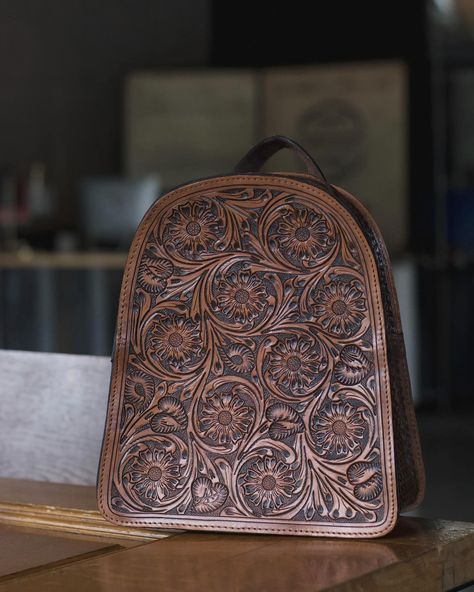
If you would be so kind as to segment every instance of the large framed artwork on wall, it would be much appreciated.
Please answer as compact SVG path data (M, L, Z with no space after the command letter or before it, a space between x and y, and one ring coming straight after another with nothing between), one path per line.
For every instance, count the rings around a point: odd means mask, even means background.
M403 251L408 240L407 207L407 159L408 123L406 89L407 77L404 65L399 62L375 62L268 69L263 76L264 129L266 135L279 133L293 137L304 145L315 157L331 183L344 186L352 193L359 196L371 212L380 227L391 252L396 253ZM291 164L282 160L279 164L283 167Z

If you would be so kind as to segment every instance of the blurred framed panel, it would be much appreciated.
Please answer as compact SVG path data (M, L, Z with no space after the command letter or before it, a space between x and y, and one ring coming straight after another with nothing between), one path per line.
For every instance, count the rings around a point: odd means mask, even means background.
M450 159L448 172L450 189L447 201L449 243L452 248L461 253L474 254L474 112L473 108L474 96L474 67L463 66L452 69L449 73L449 101L448 122L450 131L447 148Z
M392 254L405 250L408 238L407 201L407 165L408 121L406 87L407 75L403 64L396 62L361 63L270 69L263 73L264 134L283 134L295 138L315 157L331 183L342 186L362 200L374 217ZM292 155L281 156L278 162L279 169L295 165L289 160Z
M230 172L242 154L246 152L255 140L257 121L257 92L256 75L249 71L196 71L184 71L137 73L130 76L126 82L125 99L125 155L126 172L133 177L159 173L164 190L192 179Z

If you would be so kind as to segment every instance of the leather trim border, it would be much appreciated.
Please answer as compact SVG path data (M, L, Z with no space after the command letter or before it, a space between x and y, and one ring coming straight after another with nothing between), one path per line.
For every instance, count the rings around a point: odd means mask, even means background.
M326 200L331 198L351 228L359 236L360 244L366 251L370 265L371 283L376 292L377 313L380 317L380 326L383 330L381 347L382 349L384 374L388 376L387 356L385 334L385 321L376 262L367 240L359 226L335 197L321 189L317 189L313 185L274 175L252 175L234 176L230 175L187 184L167 194L152 206L142 221L132 244L125 269L120 299L107 421L98 480L98 501L100 510L109 520L120 524L177 527L185 527L206 530L228 530L237 531L349 537L370 537L381 536L389 532L395 524L397 515L394 448L391 409L390 386L387 376L381 377L386 386L381 392L380 406L384 413L379 418L384 435L383 448L384 465L386 472L386 513L383 520L369 526L339 526L335 528L328 526L305 525L299 529L297 524L287 524L286 528L279 528L275 526L239 526L243 520L235 524L230 520L223 524L210 524L211 519L197 520L190 523L183 520L162 520L156 516L146 519L129 518L113 512L108 503L111 473L110 469L118 436L118 430L113 429L117 423L119 408L119 371L124 361L127 329L124 315L131 304L132 290L132 280L140 249L143 245L143 237L155 215L157 209L162 208L178 194L190 192L217 186L251 183L257 185L268 185L288 189L294 188L314 195L321 192Z
M394 413L394 431L397 484L397 495L400 512L408 512L418 507L423 500L425 494L426 480L419 433L411 395L411 389L398 302L389 255L377 224L370 213L358 199L342 188L332 185L327 187L318 179L306 173L278 173L280 175L307 183L322 190L329 189L331 193L348 211L358 223L368 242L377 264L381 288L384 295L383 302L388 345L388 364Z

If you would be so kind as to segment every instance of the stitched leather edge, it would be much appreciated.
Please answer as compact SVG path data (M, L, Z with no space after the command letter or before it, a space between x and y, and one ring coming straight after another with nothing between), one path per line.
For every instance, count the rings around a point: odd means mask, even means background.
M361 246L366 250L374 285L376 286L377 310L381 315L381 325L384 334L381 346L386 370L387 359L384 310L380 298L380 286L376 262L366 238L359 225L341 204L328 192L311 184L275 175L229 175L189 183L169 192L152 205L140 224L131 246L124 273L120 297L112 374L105 431L99 467L97 497L99 508L102 514L111 521L123 525L147 525L157 527L189 528L198 530L259 532L320 536L331 535L339 537L356 538L380 537L391 531L396 523L397 511L393 433L391 411L390 384L387 380L387 390L380 393L380 420L382 424L382 431L388 436L383 443L384 453L384 464L387 475L386 488L387 511L382 521L375 525L340 526L333 530L329 526L317 527L310 525L303 529L299 528L295 525L287 525L286 528L241 526L220 524L212 525L207 521L187 523L186 519L180 520L162 520L159 516L144 520L130 519L114 512L110 507L108 501L108 483L105 477L112 462L111 451L115 450L118 434L112 427L117 424L118 411L117 398L120 362L125 355L126 334L123 330L124 315L130 305L133 294L130 283L138 256L138 252L143 246L143 236L148 229L157 207L163 207L177 195L203 189L209 186L230 183L234 184L249 183L272 185L300 189L315 197L318 192L323 193L327 200L328 196L342 212L345 220L359 236Z
M398 342L389 346L395 349L393 367L397 361L399 367L391 372L392 362L389 355L388 366L390 376L392 396L392 402L397 408L397 412L404 414L404 420L408 426L407 432L397 433L394 429L395 441L395 458L397 481L397 493L400 512L411 511L420 505L424 497L426 480L419 433L412 398L399 307L389 255L379 229L372 216L360 201L343 189L333 186L336 192L343 198L349 201L362 217L367 228L361 228L370 244L368 233L373 234L373 240L377 242L379 253L374 253L380 276L383 271L384 277L379 277L382 290L385 284L388 298L384 302L384 311L386 323L386 336L393 327L391 337ZM409 485L412 490L408 492L400 490L401 477L413 471L414 473ZM400 388L395 388L394 384L398 378L395 373L401 374L401 381Z
M388 366L390 378L392 402L395 408L394 423L395 458L397 482L397 495L400 512L411 511L420 505L425 495L426 480L419 433L411 394L411 390L398 302L389 255L377 224L370 213L360 201L344 189L333 185L329 187L333 194L357 221L371 248L376 261L381 287L386 292L383 301L388 351ZM318 188L326 189L319 179L306 173L277 173L298 181L302 180Z

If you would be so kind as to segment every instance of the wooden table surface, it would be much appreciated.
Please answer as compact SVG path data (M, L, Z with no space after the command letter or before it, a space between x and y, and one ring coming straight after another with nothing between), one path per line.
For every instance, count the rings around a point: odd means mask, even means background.
M62 591L118 592L133 590L138 592L197 591L268 591L315 592L321 590L364 592L373 590L419 592L453 589L474 580L474 524L402 517L394 532L385 538L363 541L258 535L185 533L120 529L116 531L97 515L91 488L0 480L0 591ZM73 534L70 512L78 522L82 512L84 521L79 534ZM56 516L48 523L45 517L49 514Z

